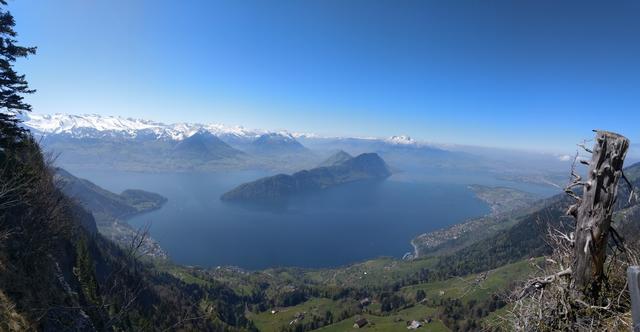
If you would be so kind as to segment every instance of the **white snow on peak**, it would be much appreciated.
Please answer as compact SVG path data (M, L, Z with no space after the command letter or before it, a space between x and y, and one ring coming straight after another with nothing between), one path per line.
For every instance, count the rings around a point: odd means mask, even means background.
M297 139L302 138L318 139L325 138L344 138L342 137L334 137L324 136L313 133L295 132L291 132L290 135L295 138Z
M94 114L82 115L69 115L60 113L51 115L27 114L22 115L22 119L27 126L45 133L70 133L76 129L87 128L91 128L100 131L133 131L147 129L152 129L161 127L163 125L145 120L107 116L102 116Z
M384 141L388 142L387 143L399 145L416 145L418 141L416 141L410 137L405 135L401 135L399 136L392 136Z
M217 123L200 124L196 123L179 123L167 124L146 120L119 117L115 116L105 116L94 114L79 115L63 114L59 113L50 115L28 113L20 116L25 126L37 132L45 134L66 134L76 137L90 137L97 133L101 136L113 136L117 135L132 138L137 136L141 133L151 134L159 138L175 140L182 140L195 134L200 131L205 131L220 137L252 140L266 134L273 135L288 140L296 137L287 131L270 131L259 129L252 130L239 126L228 126Z
M278 132L273 132L264 134L264 135L268 135L271 138L277 139L281 139L285 141L291 141L295 140L295 138L292 134L287 131L276 131Z

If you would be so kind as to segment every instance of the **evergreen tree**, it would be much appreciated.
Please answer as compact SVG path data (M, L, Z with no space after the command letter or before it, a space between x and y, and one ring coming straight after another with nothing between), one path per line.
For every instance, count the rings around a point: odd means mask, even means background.
M16 117L17 114L31 110L31 105L23 101L24 95L33 93L36 90L30 89L24 75L17 73L13 67L16 60L35 53L37 48L18 46L16 38L17 34L14 30L15 25L15 21L11 13L3 8L7 4L7 0L0 0L0 152L16 142L24 138L25 131L17 125L19 121Z
M84 295L91 304L98 304L99 300L98 284L95 275L95 267L92 259L90 255L88 245L86 239L80 238L76 245L76 266L74 271L82 287Z

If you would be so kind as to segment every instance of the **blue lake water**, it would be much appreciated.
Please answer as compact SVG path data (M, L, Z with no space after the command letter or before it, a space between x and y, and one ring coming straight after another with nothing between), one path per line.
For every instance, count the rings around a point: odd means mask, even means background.
M128 220L135 227L151 221L151 234L177 263L202 266L233 265L251 269L280 266L321 267L337 266L380 256L399 257L412 250L409 241L418 234L447 226L489 212L488 207L478 199L461 183L413 182L392 178L378 183L356 183L342 186L291 200L286 205L268 206L253 206L226 203L219 200L220 195L241 183L255 179L266 174L253 172L206 173L159 173L109 172L79 172L75 175L86 178L107 189L117 192L131 188L156 192L168 198L168 203L161 209Z

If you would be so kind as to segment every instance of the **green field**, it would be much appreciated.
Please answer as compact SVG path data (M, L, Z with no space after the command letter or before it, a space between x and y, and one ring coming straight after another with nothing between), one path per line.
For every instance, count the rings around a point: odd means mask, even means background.
M257 314L253 313L248 313L246 317L253 321L256 326L262 331L268 332L273 331L279 331L284 327L289 325L295 318L297 313L302 313L305 317L302 321L311 319L315 316L319 317L323 317L328 310L333 313L337 313L349 307L357 307L357 301L334 301L329 299L319 298L315 298L301 304L294 306L282 308L271 308L276 311L275 315L271 310Z
M387 316L380 316L368 314L364 314L351 317L322 328L318 329L320 331L337 331L356 330L353 326L356 319L362 317L366 318L369 322L366 328L369 331L406 331L406 322L413 320L423 320L429 317L433 318L433 321L425 326L423 330L430 331L449 331L439 320L435 319L437 309L421 305L416 305L412 307ZM288 326L290 322L294 320L296 313L305 313L305 320L314 315L323 315L328 310L333 312L337 312L345 308L345 306L355 305L355 303L343 303L334 301L327 299L313 299L302 304L296 306L285 308L279 308L277 314L272 314L271 311L258 314L249 314L248 318L252 320L260 331L271 332L281 331L283 327Z
M533 267L540 260L516 262L485 273L471 275L461 278L453 278L442 281L414 285L401 288L395 293L413 301L408 308L384 314L380 313L380 304L374 301L363 313L354 315L318 329L327 332L357 330L352 326L358 318L365 317L369 323L365 328L369 331L406 331L407 321L417 320L422 322L431 317L432 322L424 325L420 330L425 331L450 331L438 318L440 307L436 303L442 299L458 299L465 303L472 301L483 301L500 291L505 289L531 272ZM305 318L299 321L302 325L315 317L323 317L328 310L337 318L338 313L347 309L356 309L358 303L355 299L334 301L326 298L313 298L303 303L295 306L274 309L278 311L274 315L270 311L259 313L248 313L246 317L253 321L259 331L280 331L287 327L294 327L298 322L291 323L295 318L297 313L304 313ZM326 279L328 273L332 273L337 278L345 278L349 275L361 275L358 280L372 281L377 284L386 279L386 275L414 270L416 267L411 267L412 262L403 262L381 259L358 264L342 271L335 270L309 273ZM415 304L415 295L418 290L423 290L426 294L426 301ZM487 316L484 320L494 323L505 310L500 310ZM297 278L281 270L277 275L287 275L289 282ZM417 267L423 267L427 261L418 261Z
M532 271L532 262L528 261L521 261L515 263L503 266L497 269L486 272L486 278L483 278L484 273L454 278L443 281L415 285L402 288L401 291L405 296L412 296L419 290L424 290L428 299L441 298L458 298L465 302L472 300L482 300L499 291L507 289L510 284L520 280ZM533 262L539 262L538 259Z
M450 331L439 320L435 319L437 309L428 307L421 305L416 305L414 307L399 311L397 313L387 316L376 316L368 314L361 315L369 321L368 325L364 327L366 331L382 331L386 332L403 331L407 331L407 321L416 320L423 320L429 317L433 317L432 322L427 324L420 328L420 331L431 331L435 332L446 331ZM356 316L320 329L317 331L329 332L358 331L353 326Z

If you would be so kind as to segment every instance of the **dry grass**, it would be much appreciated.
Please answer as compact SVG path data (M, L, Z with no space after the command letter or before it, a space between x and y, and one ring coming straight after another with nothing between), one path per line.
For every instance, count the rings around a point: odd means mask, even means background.
M553 254L545 259L544 264L535 264L537 271L522 287L512 294L510 300L512 305L505 316L510 330L521 331L629 331L631 327L629 294L627 286L626 273L628 266L638 264L638 249L622 245L611 247L605 265L606 274L598 298L588 298L575 290L571 273L571 267L573 256L572 233L554 229L549 231L548 239L554 250Z

